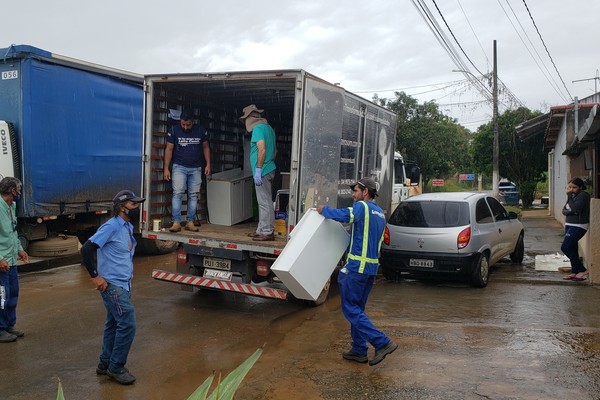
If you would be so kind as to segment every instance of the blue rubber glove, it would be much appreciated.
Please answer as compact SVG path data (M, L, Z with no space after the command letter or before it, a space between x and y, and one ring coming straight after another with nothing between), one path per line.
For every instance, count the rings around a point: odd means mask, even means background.
M262 168L256 167L255 169L254 178L254 182L256 186L261 186L262 184Z

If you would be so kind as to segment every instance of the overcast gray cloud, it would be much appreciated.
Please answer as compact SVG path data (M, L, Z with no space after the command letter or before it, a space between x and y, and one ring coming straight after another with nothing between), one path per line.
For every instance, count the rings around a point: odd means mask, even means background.
M301 68L370 99L374 91L381 97L393 97L393 89L401 89L423 101L436 100L443 111L473 130L491 117L491 105L467 84L447 84L465 78L451 71L457 68L428 27L411 0L391 1L387 0L330 2L306 0L289 4L270 0L256 0L250 3L228 0L205 2L187 0L171 1L108 0L93 3L69 0L57 0L50 2L21 0L3 4L0 48L15 44L28 44L59 54L139 73L202 72L262 69ZM565 104L565 90L535 30L522 0L436 0L437 4L465 52L483 74L492 71L492 40L497 40L499 78L528 108L544 110L551 105ZM571 83L575 80L594 77L600 67L600 52L594 49L596 19L600 12L600 1L585 0L569 3L557 0L528 0L527 4L569 92L581 98L593 94L594 81ZM444 25L431 0L426 3L440 25ZM471 72L478 75L477 71L469 65Z

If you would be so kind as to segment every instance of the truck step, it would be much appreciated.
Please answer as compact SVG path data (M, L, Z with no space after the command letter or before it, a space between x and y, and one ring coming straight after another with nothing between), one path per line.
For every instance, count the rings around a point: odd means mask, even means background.
M247 295L283 300L287 300L287 293L285 290L241 283L236 283L206 278L198 276L186 274L175 273L162 270L152 270L152 278L182 284L190 285L212 290L238 292Z

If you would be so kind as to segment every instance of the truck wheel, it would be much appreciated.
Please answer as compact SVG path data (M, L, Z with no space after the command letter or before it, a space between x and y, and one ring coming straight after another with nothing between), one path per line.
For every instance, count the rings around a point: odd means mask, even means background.
M20 235L18 237L21 244L21 246L23 249L23 250L27 251L29 244L29 240L26 236Z
M136 248L136 253L150 255L156 255L167 254L172 252L176 250L179 246L179 242L175 241L167 241L163 240L142 238L141 236L136 235L136 240L138 244Z
M73 236L55 236L53 237L49 237L43 240L38 240L30 242L28 249L28 255L35 257L52 257L70 255L78 253L79 249L79 245L77 237Z

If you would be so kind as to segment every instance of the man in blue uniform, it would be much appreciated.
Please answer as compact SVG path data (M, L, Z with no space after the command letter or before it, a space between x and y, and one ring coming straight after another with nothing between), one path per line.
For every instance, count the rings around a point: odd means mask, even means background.
M353 207L337 209L326 206L319 205L316 210L325 217L344 223L352 223L352 233L348 251L346 264L340 271L338 279L343 314L351 325L352 348L348 351L342 353L343 358L361 363L369 362L371 366L378 364L389 354L396 350L398 346L381 331L376 328L369 319L365 312L368 296L373 286L379 265L379 254L386 222L384 212L374 201L377 191L377 185L372 178L363 178L350 186L353 191L352 197L354 202ZM368 349L367 342L375 348L375 357L368 361L367 353Z
M202 126L193 124L192 117L188 112L183 111L180 116L180 124L172 127L167 136L167 141L164 158L163 175L164 180L172 180L172 213L173 225L168 229L172 232L177 232L181 230L182 218L182 197L187 187L187 210L186 214L187 223L184 229L195 232L199 229L194 223L196 215L197 203L202 181L202 166L206 176L211 174L210 148L206 129ZM171 161L173 161L172 171L169 170Z
M0 215L0 333L0 343L15 342L19 338L24 336L24 332L15 329L16 317L16 311L19 293L19 286L17 260L28 261L28 254L23 250L18 236L17 227L16 203L21 197L22 184L19 179L12 177L5 177L0 182Z
M133 257L137 243L133 236L133 226L131 222L139 219L140 210L139 205L146 199L136 196L132 191L124 190L116 195L113 200L113 217L101 226L97 231L80 249L85 266L91 277L96 289L100 291L106 311L106 317L103 335L102 351L96 373L100 375L107 375L123 385L132 384L136 379L125 366L129 352L135 336L136 328L135 312L131 300L131 283L133 276ZM93 256L97 255L97 262Z

